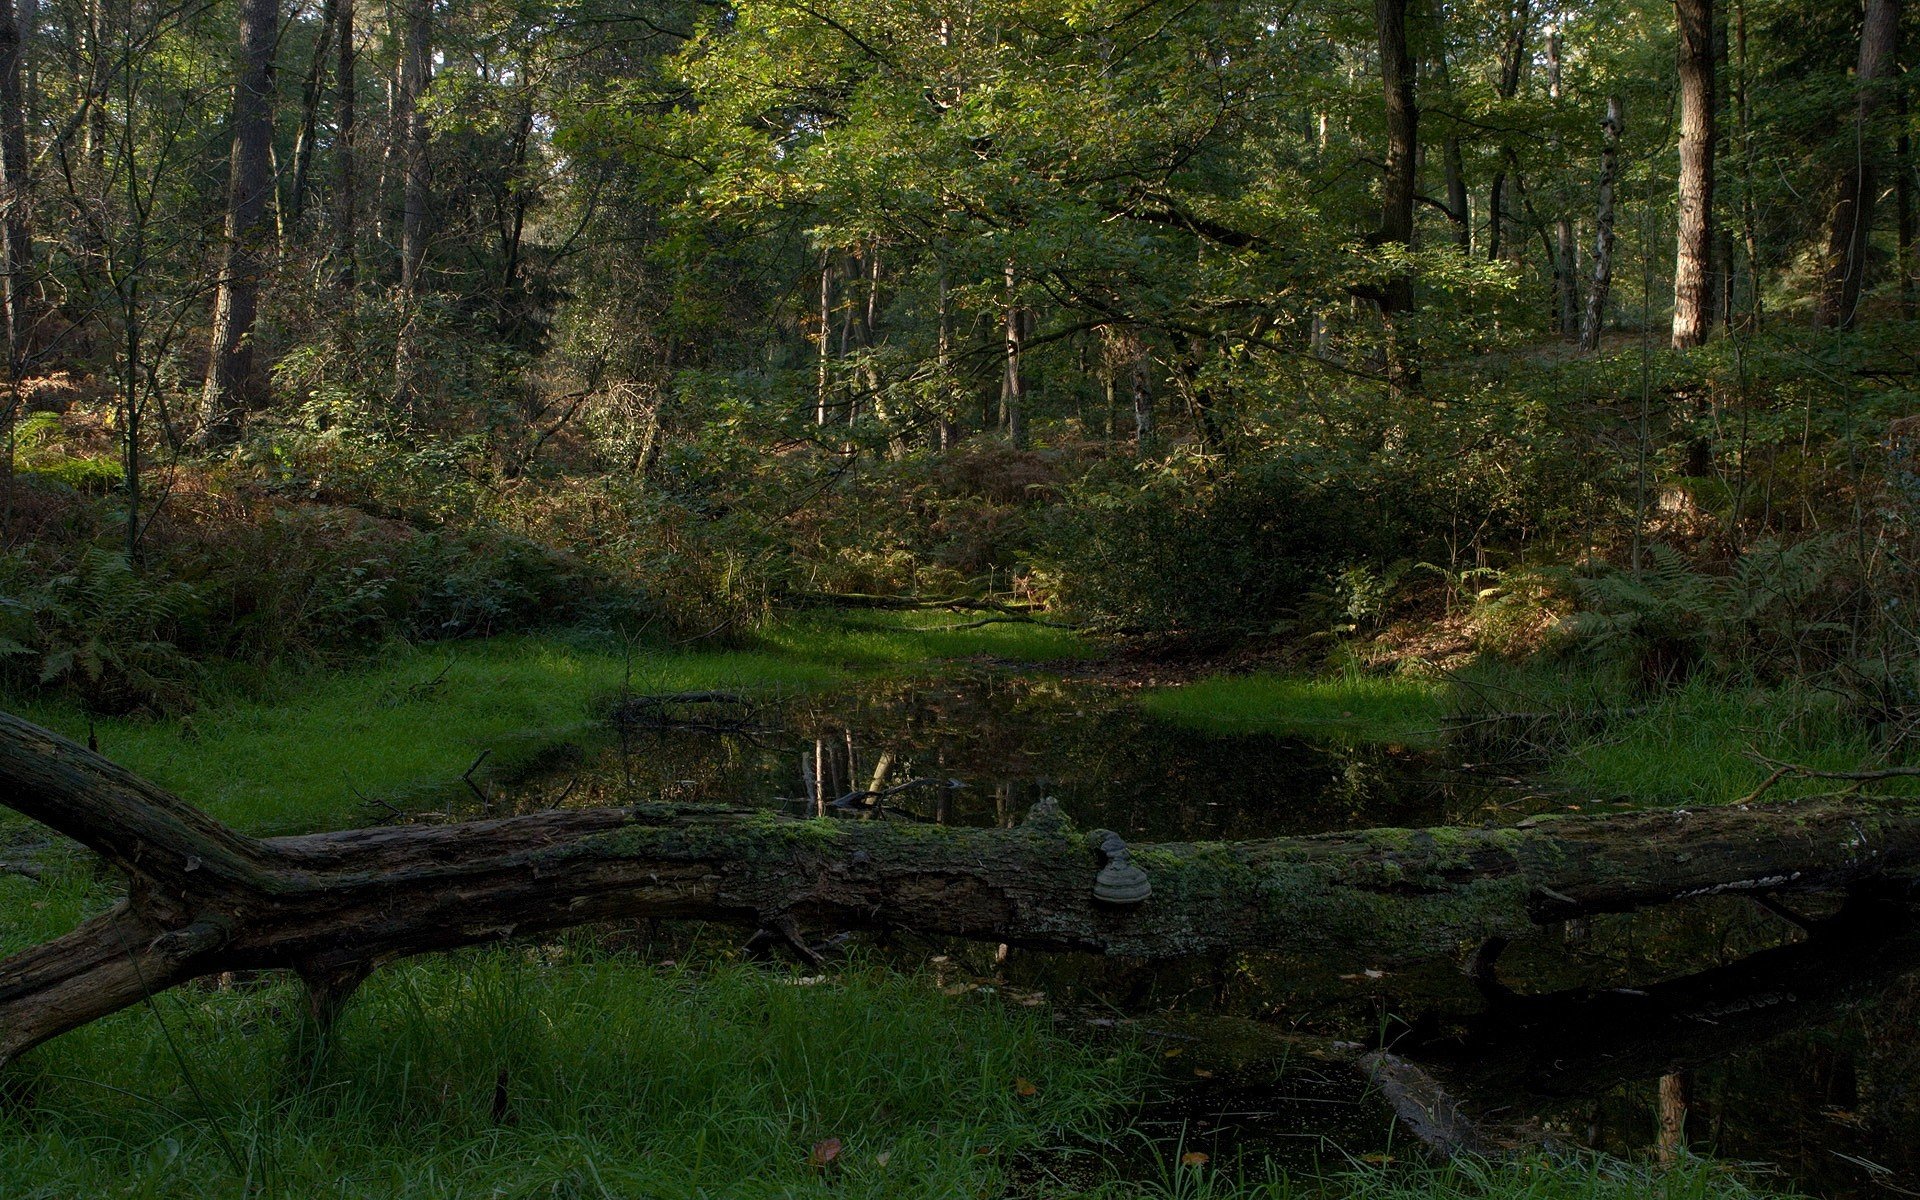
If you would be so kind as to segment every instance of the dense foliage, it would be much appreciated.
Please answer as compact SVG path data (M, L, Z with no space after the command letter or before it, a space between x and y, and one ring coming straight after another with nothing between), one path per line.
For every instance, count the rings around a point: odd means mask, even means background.
M187 705L204 661L249 664L569 619L728 638L798 595L1014 593L1099 630L1193 638L1373 634L1397 621L1470 619L1483 647L1512 655L1571 645L1652 684L1730 668L1765 682L1815 672L1840 681L1878 721L1910 721L1915 693L1912 173L1904 76L1886 55L1889 9L1788 0L1379 3L959 3L559 2L293 6L25 7L19 57L0 61L1 171L6 176L11 472L7 477L4 668L13 686L62 687L105 709ZM1702 146L1713 168L1706 261L1685 228ZM1679 31L1706 15L1708 110L1694 96Z

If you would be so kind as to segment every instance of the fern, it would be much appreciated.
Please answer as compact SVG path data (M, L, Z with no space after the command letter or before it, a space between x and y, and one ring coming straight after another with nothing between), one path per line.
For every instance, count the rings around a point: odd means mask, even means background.
M122 555L89 548L64 572L35 580L31 565L19 554L8 557L0 584L0 662L17 683L39 689L64 691L95 710L119 712L144 707L167 709L187 706L199 668L175 643L179 622L199 605L199 595L186 583L153 581L139 574Z

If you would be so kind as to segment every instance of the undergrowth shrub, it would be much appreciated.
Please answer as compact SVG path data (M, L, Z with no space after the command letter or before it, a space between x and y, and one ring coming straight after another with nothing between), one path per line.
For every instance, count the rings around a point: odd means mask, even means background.
M27 555L17 550L0 557L0 676L13 688L53 691L76 698L92 711L124 714L139 707L178 708L188 703L201 668L176 643L183 627L204 608L202 595L184 582L144 578L119 554L88 547L66 570L43 575Z
M0 684L14 694L58 694L104 713L182 711L211 678L248 689L280 663L339 662L394 638L422 641L497 634L598 618L618 622L646 601L586 562L489 525L428 530L339 507L188 497L154 527L140 566L100 546L111 521L73 521L74 540L34 540L0 555Z
M1820 536L1789 544L1769 540L1757 544L1719 573L1698 568L1671 546L1652 544L1640 572L1602 564L1569 575L1580 608L1566 624L1567 638L1581 651L1628 665L1646 685L1682 682L1707 664L1737 670L1764 682L1804 677L1839 665L1857 643L1862 627L1862 583L1846 537Z
M1160 464L1095 471L1061 505L1043 556L1066 609L1097 627L1217 636L1293 629L1340 596L1340 570L1376 558L1385 540L1360 496L1338 485L1309 483L1281 462L1224 474ZM1373 576L1361 579L1349 572L1349 599L1363 609Z

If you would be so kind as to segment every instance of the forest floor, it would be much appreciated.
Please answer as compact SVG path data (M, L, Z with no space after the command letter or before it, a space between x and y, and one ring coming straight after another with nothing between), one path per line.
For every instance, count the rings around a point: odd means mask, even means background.
M326 1048L304 1044L296 986L264 977L181 989L44 1046L10 1071L0 1088L0 1189L10 1197L892 1196L1285 1197L1735 1197L1753 1195L1739 1176L1704 1160L1663 1171L1603 1158L1430 1168L1337 1162L1324 1174L1240 1176L1182 1159L1179 1145L1153 1147L1148 1178L1110 1179L1098 1163L1141 1160L1127 1123L1156 1083L1155 1057L1121 1034L1094 1041L1063 1015L981 992L950 996L931 979L854 960L826 976L741 962L734 944L704 944L663 963L636 936L583 933L530 945L417 960L375 975ZM497 770L594 721L621 692L819 689L882 673L939 672L981 661L1131 677L1138 669L1063 631L1012 623L960 630L946 613L853 620L806 618L778 624L747 648L639 647L564 633L391 650L370 666L291 681L269 698L212 699L193 715L164 721L93 720L55 703L20 706L250 832L273 833L368 824L380 806L460 787L484 749ZM1448 716L1444 681L1353 674L1320 680L1258 675L1143 690L1151 710L1216 731L1298 731L1414 740ZM1765 724L1766 700L1682 693L1632 718L1631 771L1594 745L1580 769L1651 799L1675 797L1664 774L1699 756L1726 760L1722 776L1697 767L1686 794L1731 794L1752 776L1732 739L1703 756L1700 741ZM112 900L108 883L57 852L40 880L0 872L0 955L57 934ZM32 838L31 826L0 823L0 846ZM1089 1182L1068 1186L1054 1170L1071 1157Z

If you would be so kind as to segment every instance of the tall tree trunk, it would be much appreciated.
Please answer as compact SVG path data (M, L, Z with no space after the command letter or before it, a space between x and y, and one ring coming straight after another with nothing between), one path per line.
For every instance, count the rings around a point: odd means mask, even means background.
M1151 440L1153 432L1153 400L1150 369L1151 357L1147 342L1142 338L1136 338L1137 346L1131 364L1131 390L1134 425L1134 443L1136 452L1144 452Z
M1618 149L1624 126L1621 103L1618 97L1608 97L1606 118L1603 125L1604 137L1598 184L1593 271L1580 332L1581 350L1591 351L1597 348L1604 320L1611 280L1615 214L1615 189L1618 176Z
M355 70L357 59L354 38L354 0L332 0L338 9L335 80L336 108L336 132L334 146L335 182L332 253L337 283L344 289L353 289L357 279L356 261L358 236L357 168L355 152L356 122Z
M1736 112L1741 148L1742 195L1741 200L1742 238L1746 269L1747 303L1746 325L1758 332L1763 309L1763 293L1760 273L1757 208L1754 196L1754 159L1750 81L1747 52L1746 0L1734 0L1733 28L1736 58L1735 83L1737 90Z
M1883 107L1886 89L1881 81L1892 65L1898 33L1899 0L1867 0L1855 77L1856 97L1851 154L1839 170L1826 255L1826 271L1815 320L1821 327L1846 329L1853 325L1864 281L1877 191L1877 160L1880 149L1874 127L1876 114Z
M1470 205L1465 179L1458 115L1458 99L1452 85L1444 24L1439 21L1430 3L1425 11L1432 25L1432 65L1434 86L1452 111L1442 141L1442 166L1448 216L1456 243L1463 254L1471 254L1472 236Z
M27 182L26 104L22 84L25 38L10 0L0 0L0 328L4 331L6 362L5 394L0 399L0 535L11 535L16 428L22 402L21 383L24 372L27 338L33 321L24 304L32 256L28 218L32 198Z
M1371 241L1377 246L1409 247L1412 239L1418 141L1418 111L1416 105L1414 72L1410 55L1406 23L1408 0L1376 0L1375 11L1385 105L1387 139L1380 224ZM1381 289L1378 299L1382 311L1390 315L1414 310L1413 279L1405 271L1395 270Z
M0 321L4 326L9 387L9 412L17 399L13 393L23 372L27 343L33 320L26 301L34 253L29 222L32 198L28 175L27 115L23 81L26 40L11 0L0 0L0 215Z
M1001 401L1001 430L1015 448L1026 448L1026 383L1023 360L1026 337L1025 316L1017 298L1017 280L1015 266L1010 261L1005 268L1007 295L1004 310L1004 338L1003 375Z
M940 262L937 286L938 327L938 348L934 394L936 412L938 448L943 451L951 449L958 443L959 433L956 425L957 405L955 400L952 363L953 328L951 299L945 257Z
M1915 304L1913 268L1914 217L1911 143L1907 127L1908 105L1903 87L1896 95L1899 134L1896 141L1896 269L1898 273L1898 293L1902 320L1914 320Z
M818 311L819 331L817 353L817 366L815 424L823 427L829 422L830 344L832 328L831 288L832 280L832 260L830 251L823 249L820 257Z
M1556 198L1559 210L1555 222L1555 239L1553 251L1556 300L1555 319L1562 339L1576 341L1579 335L1579 311L1578 249L1570 213L1566 182L1563 171ZM1557 113L1563 98L1562 57L1562 33L1556 28L1549 32L1547 42L1549 73L1549 96ZM1557 133L1554 139L1555 150L1560 149Z
M1679 41L1677 68L1680 94L1680 163L1672 344L1677 349L1694 347L1706 341L1712 320L1713 192L1714 188L1715 108L1713 0L1674 0Z
M243 410L265 399L265 384L255 371L253 340L259 284L265 261L259 245L258 223L267 206L273 184L269 158L272 138L273 54L277 39L278 0L242 0L239 31L240 58L232 109L232 146L223 267L217 289L209 360L202 400L201 444L210 449L231 445L238 437Z
M1489 261L1499 261L1505 255L1519 256L1522 242L1518 236L1509 236L1511 221L1510 174L1517 170L1517 157L1510 146L1501 150L1501 165L1494 175L1490 191L1488 253ZM1502 54L1496 92L1501 101L1511 101L1516 97L1524 71L1531 28L1531 0L1518 0L1513 9L1507 42Z
M406 414L417 406L418 344L418 299L425 265L429 198L429 131L422 101L431 76L432 0L407 0L399 76L395 97L396 119L402 141L402 211L399 262L400 329L396 340L393 406L397 414Z
M301 120L294 147L294 168L288 203L289 217L297 239L305 207L318 124L319 107L324 90L328 54L338 25L343 0L326 0L322 13L322 22L303 84Z

